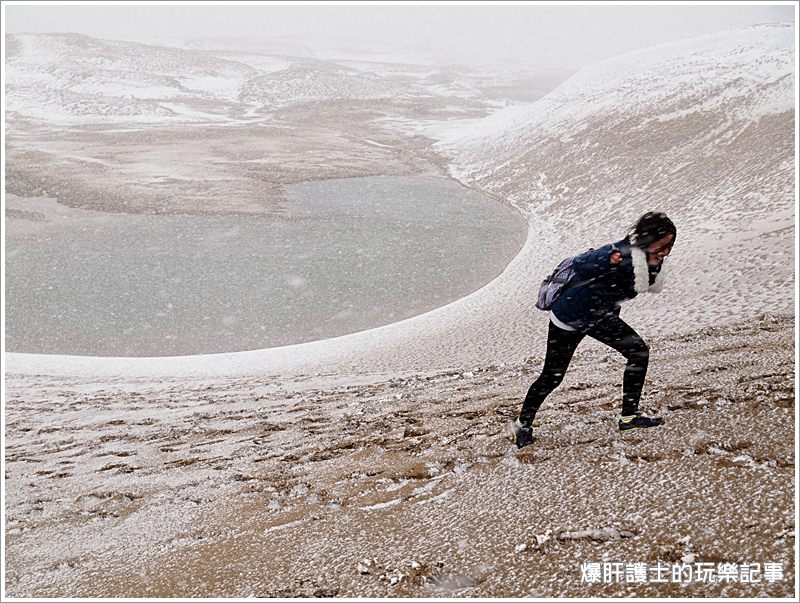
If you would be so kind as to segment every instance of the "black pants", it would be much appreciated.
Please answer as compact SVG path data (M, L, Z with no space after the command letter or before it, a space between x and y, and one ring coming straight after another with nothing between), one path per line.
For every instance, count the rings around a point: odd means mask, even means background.
M573 332L562 329L550 322L545 362L541 375L531 386L526 396L520 416L520 422L529 426L533 421L536 413L547 396L561 383L575 351L586 334L619 352L628 360L623 379L623 391L622 416L631 415L637 411L649 360L649 348L639 335L619 317L611 316L585 332Z

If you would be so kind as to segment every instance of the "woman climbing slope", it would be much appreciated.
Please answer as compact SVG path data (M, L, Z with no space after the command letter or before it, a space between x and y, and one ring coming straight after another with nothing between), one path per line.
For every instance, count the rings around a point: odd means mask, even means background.
M619 317L621 303L647 292L660 293L664 283L663 261L671 252L676 236L676 227L665 214L648 212L639 219L623 240L577 256L571 263L575 274L551 307L546 356L541 374L529 389L518 418L509 424L509 434L519 449L533 442L532 426L536 413L547 396L561 383L575 351L581 341L587 335L620 352L627 360L623 381L622 413L618 423L619 430L654 427L662 424L662 419L641 416L638 407L649 360L649 348L639 335Z

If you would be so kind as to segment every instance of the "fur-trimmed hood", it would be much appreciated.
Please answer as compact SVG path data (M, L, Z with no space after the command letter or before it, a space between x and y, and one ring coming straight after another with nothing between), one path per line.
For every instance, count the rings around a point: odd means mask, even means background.
M631 245L631 252L634 275L634 288L637 293L660 293L663 289L665 283L664 264L662 264L653 284L650 286L649 269L646 253L639 247Z

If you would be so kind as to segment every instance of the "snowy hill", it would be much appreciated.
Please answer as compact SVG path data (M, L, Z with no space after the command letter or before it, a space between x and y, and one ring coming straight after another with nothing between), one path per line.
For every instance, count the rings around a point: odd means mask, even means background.
M6 38L7 115L11 120L17 115L53 123L85 123L95 121L163 122L168 121L224 121L245 115L254 110L266 110L298 103L344 99L390 98L402 90L379 76L308 58L297 58L254 52L167 47L123 41L103 40L76 34L15 34Z
M729 152L748 128L762 127L794 111L794 83L793 73L795 28L785 24L725 32L631 53L584 69L538 102L497 112L490 118L453 132L440 145L454 157L454 173L471 183L507 193L537 213L559 201L578 202L598 197L597 185L610 185L631 192L640 190L640 177L649 182L684 179L670 177L717 152ZM646 163L649 169L633 170L630 161ZM761 152L762 162L768 165L774 157L770 152ZM548 177L560 180L557 190L548 186Z
M20 34L7 37L6 81L8 87L7 112L56 122L83 121L94 118L157 121L184 112L198 111L203 103L216 102L225 106L238 101L239 89L246 80L259 75L259 71L241 63L223 60L198 52L110 40L101 40L78 34L52 34L44 35ZM207 107L209 113L222 111Z

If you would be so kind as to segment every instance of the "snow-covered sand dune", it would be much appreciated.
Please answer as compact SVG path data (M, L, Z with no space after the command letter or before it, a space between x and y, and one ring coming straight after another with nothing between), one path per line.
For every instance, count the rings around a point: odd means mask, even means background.
M481 122L470 121L460 130L449 124L438 146L452 160L451 173L466 184L492 194L518 208L531 223L527 243L499 278L467 297L423 315L374 330L312 343L244 353L150 359L105 359L9 354L8 373L146 377L217 376L311 373L387 372L470 366L523 359L542 343L548 317L532 308L537 283L564 256L623 237L627 226L646 210L661 210L673 216L678 228L677 245L667 262L668 280L664 294L640 297L623 310L623 315L646 337L727 322L766 312L790 312L793 307L794 171L794 26L769 25L715 34L638 52L590 66L535 103L502 111Z

